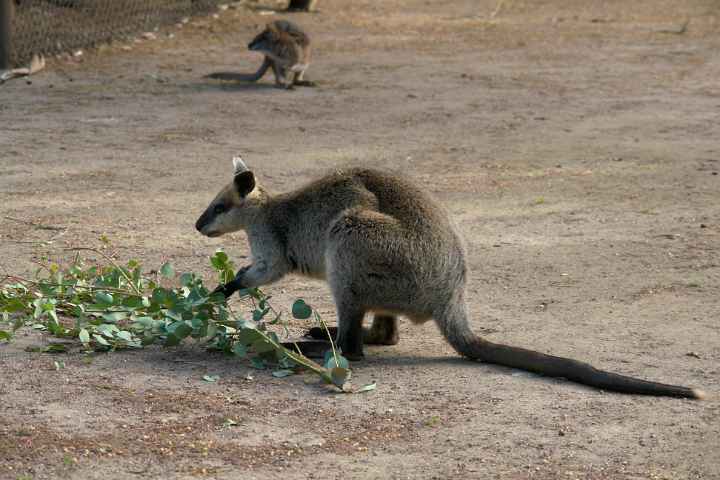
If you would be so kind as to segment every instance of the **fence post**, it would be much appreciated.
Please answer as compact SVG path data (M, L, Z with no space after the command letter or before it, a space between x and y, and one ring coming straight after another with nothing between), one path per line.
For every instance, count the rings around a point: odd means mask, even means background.
M14 0L0 0L0 70L9 69L10 67L11 45L11 28L14 11Z

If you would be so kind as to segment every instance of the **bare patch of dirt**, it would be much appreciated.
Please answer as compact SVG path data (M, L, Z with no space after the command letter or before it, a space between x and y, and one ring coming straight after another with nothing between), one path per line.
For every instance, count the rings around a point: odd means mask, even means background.
M491 339L585 360L613 371L720 392L720 327L717 320L720 289L720 59L720 8L713 1L413 1L322 1L319 13L291 15L314 35L317 55L308 75L321 86L289 92L272 89L270 77L253 86L203 80L202 76L217 70L254 71L261 59L244 48L249 38L271 17L230 9L216 19L198 19L155 40L104 48L73 63L55 61L42 75L0 86L0 147L0 272L30 274L38 257L66 257L65 246L96 245L101 234L111 238L120 255L157 267L170 258L178 269L210 274L207 256L221 244L239 264L249 254L243 235L209 240L194 232L193 222L230 174L230 157L240 151L270 190L289 190L331 168L358 165L390 168L410 176L449 207L467 240L471 272L469 295L474 328ZM720 479L720 404L715 396L703 402L616 395L460 359L430 325L403 325L399 346L371 348L353 371L358 381L378 380L378 390L362 395L337 395L302 377L279 378L193 345L85 357L79 353L54 356L24 350L48 340L28 330L10 344L0 344L0 479L252 478ZM301 296L331 320L335 312L324 284L290 277L268 289L280 307ZM220 375L216 384L201 381L205 374Z

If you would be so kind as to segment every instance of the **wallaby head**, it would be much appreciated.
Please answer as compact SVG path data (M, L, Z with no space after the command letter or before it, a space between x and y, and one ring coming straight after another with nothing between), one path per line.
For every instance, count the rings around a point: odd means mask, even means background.
M248 45L248 49L252 51L268 52L272 50L274 45L282 35L281 32L275 24L272 22L267 24L265 29L256 36Z
M266 196L262 189L256 183L255 177L240 157L233 157L234 176L233 181L222 189L213 200L196 222L196 229L205 236L214 237L244 229L255 215L262 204Z

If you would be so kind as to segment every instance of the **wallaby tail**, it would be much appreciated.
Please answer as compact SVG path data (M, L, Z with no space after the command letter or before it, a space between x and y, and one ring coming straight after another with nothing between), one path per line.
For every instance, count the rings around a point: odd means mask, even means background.
M451 304L442 319L438 322L444 335L454 349L467 358L519 369L551 377L562 377L578 383L605 390L633 394L702 399L706 395L700 390L643 380L627 376L599 370L589 364L568 358L559 357L517 347L493 343L483 339L470 330L467 319L464 301Z

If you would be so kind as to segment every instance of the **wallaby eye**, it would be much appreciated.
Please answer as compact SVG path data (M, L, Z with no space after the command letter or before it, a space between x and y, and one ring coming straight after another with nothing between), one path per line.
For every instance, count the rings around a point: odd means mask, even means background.
M224 213L227 209L225 205L223 204L219 204L215 206L213 210L213 213L217 215Z

